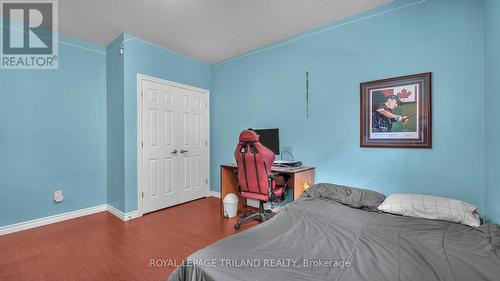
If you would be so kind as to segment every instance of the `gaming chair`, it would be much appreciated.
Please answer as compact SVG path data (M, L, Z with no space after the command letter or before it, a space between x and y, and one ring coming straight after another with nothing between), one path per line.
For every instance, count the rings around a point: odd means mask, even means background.
M273 213L269 210L264 210L264 203L269 202L279 202L283 200L286 194L288 177L284 175L276 174L271 173L271 168L275 159L274 153L259 142L259 137L255 131L249 129L241 132L239 138L239 142L234 153L238 168L236 173L238 178L239 184L238 189L242 197L259 200L259 210L255 212L246 211L241 216L241 220L234 226L237 231L242 224L252 220L257 219L263 222L272 217ZM283 177L284 185L277 185L275 179L278 176Z

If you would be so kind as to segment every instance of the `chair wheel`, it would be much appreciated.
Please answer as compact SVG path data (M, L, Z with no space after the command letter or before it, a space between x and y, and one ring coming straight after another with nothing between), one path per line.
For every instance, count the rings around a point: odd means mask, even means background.
M238 223L234 225L235 230L239 230L241 225Z

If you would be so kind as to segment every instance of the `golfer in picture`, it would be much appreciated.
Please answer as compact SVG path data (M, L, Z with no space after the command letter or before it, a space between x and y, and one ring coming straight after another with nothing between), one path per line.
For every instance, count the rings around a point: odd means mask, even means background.
M372 112L372 132L391 132L392 128L393 122L404 122L408 119L407 116L398 115L392 112L394 109L401 105L401 99L396 95L389 95L384 103L380 104L376 110Z

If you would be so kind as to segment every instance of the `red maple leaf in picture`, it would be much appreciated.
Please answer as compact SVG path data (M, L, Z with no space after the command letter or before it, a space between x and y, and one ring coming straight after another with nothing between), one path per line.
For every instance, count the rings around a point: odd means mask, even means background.
M412 93L405 88L402 91L397 94L398 97L402 99L407 99Z

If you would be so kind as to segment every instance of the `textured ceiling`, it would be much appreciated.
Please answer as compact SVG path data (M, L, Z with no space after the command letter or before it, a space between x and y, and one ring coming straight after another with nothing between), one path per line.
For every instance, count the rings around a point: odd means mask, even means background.
M310 30L387 3L392 0L141 0L59 0L59 29L61 33L73 36L105 46L123 32L136 36L153 43L207 63L215 63L272 43Z

